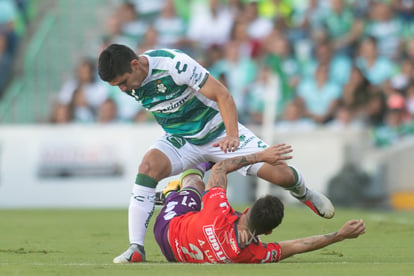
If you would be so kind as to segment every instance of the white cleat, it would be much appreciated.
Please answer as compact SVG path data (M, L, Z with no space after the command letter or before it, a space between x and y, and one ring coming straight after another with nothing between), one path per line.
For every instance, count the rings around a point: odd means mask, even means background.
M296 196L292 193L290 194L299 200L304 204L310 208L313 212L322 217L325 218L329 219L333 217L335 213L335 209L333 205L329 199L321 193L307 189L305 195L302 197L298 197Z
M118 256L113 259L113 263L119 264L120 263L127 263L140 262L144 262L145 260L145 251L143 246L136 244L131 244L130 246L125 252Z

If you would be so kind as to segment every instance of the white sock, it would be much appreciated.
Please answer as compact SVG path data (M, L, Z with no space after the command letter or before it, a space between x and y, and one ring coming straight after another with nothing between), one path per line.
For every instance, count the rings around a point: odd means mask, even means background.
M138 244L143 246L148 225L154 211L155 188L151 188L135 184L134 185L129 206L128 220L129 232L129 236L130 244Z
M295 184L290 187L286 188L288 190L296 197L300 198L305 196L307 188L303 177L299 170L295 167L290 165L289 166L293 171L297 180Z

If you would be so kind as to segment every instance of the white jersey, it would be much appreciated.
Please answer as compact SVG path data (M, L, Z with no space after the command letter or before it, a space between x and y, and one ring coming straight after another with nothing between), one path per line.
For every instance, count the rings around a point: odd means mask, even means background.
M149 65L148 75L143 82L140 88L125 92L133 97L143 105L146 109L152 113L157 121L167 133L181 137L193 144L198 145L202 145L211 141L220 135L225 129L224 124L219 111L217 103L207 98L198 92L205 83L210 73L193 59L181 51L169 49L163 49L159 50L151 50L143 53L143 56L148 59Z

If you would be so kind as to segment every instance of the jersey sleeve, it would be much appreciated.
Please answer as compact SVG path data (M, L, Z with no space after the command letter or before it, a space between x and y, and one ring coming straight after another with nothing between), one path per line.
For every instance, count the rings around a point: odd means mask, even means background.
M175 56L171 65L170 73L175 82L179 85L187 85L191 87L197 91L201 89L207 80L209 73L207 70L196 61L185 53L179 52Z
M273 263L277 262L281 259L282 253L281 246L277 243L264 243L261 242L257 243L253 243L243 249L241 254L239 256L238 262L249 263Z

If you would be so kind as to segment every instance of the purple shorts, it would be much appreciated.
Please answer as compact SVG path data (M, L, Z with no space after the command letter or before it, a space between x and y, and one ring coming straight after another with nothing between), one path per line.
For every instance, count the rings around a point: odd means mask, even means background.
M189 187L177 192L171 192L166 199L164 205L156 219L154 227L154 235L157 242L160 247L162 252L168 261L172 262L176 262L174 255L169 243L168 236L169 223L171 219L178 216L183 215L189 212L195 212L201 210L201 197L199 193L190 187Z

